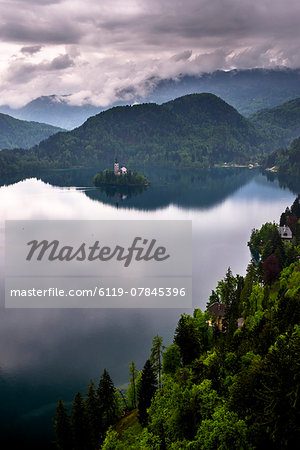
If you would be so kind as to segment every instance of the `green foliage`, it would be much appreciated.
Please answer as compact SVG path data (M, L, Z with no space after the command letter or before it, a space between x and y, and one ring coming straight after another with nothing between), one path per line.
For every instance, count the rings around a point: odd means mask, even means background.
M145 186L150 184L146 177L139 173L135 171L128 170L128 172L124 174L119 175L115 175L113 170L107 169L97 174L94 178L94 182L95 186L109 185L118 186Z
M151 401L155 393L157 387L156 382L156 377L152 366L150 360L147 360L145 364L142 372L141 379L138 389L138 400L139 418L140 422L144 427L147 423L148 417L147 409L150 407Z
M163 355L163 361L162 368L163 374L175 374L176 370L182 366L180 349L178 345L176 344L171 344L166 350Z
M128 402L131 409L135 409L137 406L137 382L138 372L135 365L133 361L129 364L129 366L130 380L129 378L130 385L128 386L127 395Z
M72 404L71 419L71 424L73 440L73 446L74 450L88 450L88 425L87 416L86 412L83 397L79 391L75 396Z
M99 400L95 386L92 380L91 380L88 387L85 400L85 405L86 415L88 427L88 432L90 447L92 449L96 448L100 441L101 434L102 430L102 416L100 408Z
M263 160L263 166L267 168L275 166L279 167L279 172L283 174L299 177L300 175L300 138L296 138L289 147L277 150L271 154Z
M35 122L29 122L16 119L8 115L0 113L0 149L8 149L21 148L28 149L39 143L41 141L62 130L61 128L55 127L47 124Z
M251 122L264 133L268 140L270 148L277 148L291 144L291 141L300 135L300 98L296 98L296 99L279 105L270 109L264 109L250 116Z
M98 396L99 400L99 405L102 422L104 429L106 429L113 424L116 420L119 414L118 395L117 395L115 387L107 370L105 368L101 377L97 391Z
M174 343L179 346L182 361L184 365L190 364L192 361L200 355L200 340L201 336L196 322L193 318L186 314L182 314L179 320L174 336Z
M217 449L222 450L230 450L234 449L239 450L250 450L252 447L249 442L247 435L247 427L245 422L238 418L237 414L228 410L223 406L216 410L211 419L204 420L199 428L195 442L191 443L187 448L195 450L201 449L202 450L213 450Z
M54 419L54 428L56 440L55 438L56 449L60 450L72 450L72 436L71 431L70 422L64 402L60 398L57 404L56 413Z
M161 105L151 103L131 106L115 107L90 118L81 126L71 131L54 135L42 142L30 151L30 157L38 161L44 167L56 167L87 166L111 163L114 155L132 165L198 168L208 168L216 163L231 162L242 163L256 157L259 149L265 147L265 139L249 120L240 115L235 109L213 94L191 94ZM26 162L26 156L24 152L18 155L16 166L21 168ZM0 170L7 171L7 156L3 159L0 153Z
M153 338L152 343L152 345L150 357L150 361L157 379L158 388L161 388L162 362L163 354L165 347L162 343L163 342L163 338L158 335L157 335Z
M300 373L299 369L300 353L300 327L296 325L294 330L291 334L287 333L280 335L274 345L270 347L269 351L263 362L260 373L260 383L257 389L257 394L259 399L258 420L256 418L256 428L262 433L267 432L270 437L273 444L280 448L287 448L297 444L299 438L300 408ZM261 418L259 422L259 414Z
M204 449L269 449L274 450L298 447L300 432L300 370L300 261L296 260L287 266L287 255L292 249L298 252L296 240L287 245L282 243L274 224L265 224L261 229L252 231L250 245L257 246L266 264L271 257L277 259L277 280L271 284L263 283L261 267L253 261L249 264L245 278L233 275L230 268L214 290L210 299L223 303L225 313L225 329L214 335L214 340L209 325L210 313L195 309L192 316L182 313L174 334L174 342L164 352L162 360L163 381L161 389L156 390L157 377L149 359L138 376L133 362L130 367L130 390L135 382L138 394L139 419L144 429L137 422L137 409L125 415L114 429L107 432L103 448L120 450L135 449L163 450ZM162 340L157 334L153 341L151 358L158 371L161 366ZM64 405L60 403L55 424L62 423L61 430L69 429ZM77 395L73 408L81 418L87 417L82 411L82 399ZM295 217L300 213L299 197L292 206ZM237 329L237 319L241 314L244 319L243 327ZM94 387L90 384L90 398L94 399ZM85 430L83 418L79 423L79 430ZM64 438L64 432L59 435ZM280 265L278 258L282 258Z

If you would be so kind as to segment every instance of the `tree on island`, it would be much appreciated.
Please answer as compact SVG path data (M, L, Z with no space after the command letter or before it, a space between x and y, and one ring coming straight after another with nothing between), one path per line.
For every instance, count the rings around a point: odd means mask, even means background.
M136 171L131 171L130 169L127 173L121 174L115 174L113 170L107 169L96 174L94 178L94 182L95 186L107 185L128 186L145 186L150 184L149 180L145 176L141 174Z

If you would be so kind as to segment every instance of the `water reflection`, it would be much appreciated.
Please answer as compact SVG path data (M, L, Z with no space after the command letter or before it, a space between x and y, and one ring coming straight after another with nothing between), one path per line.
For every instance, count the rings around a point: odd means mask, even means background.
M98 219L191 219L193 223L193 295L194 305L204 308L210 291L224 275L229 264L235 273L244 273L250 257L246 244L252 228L260 226L263 222L277 220L287 205L291 205L295 196L288 188L283 189L276 178L267 178L255 171L228 168L193 173L173 170L142 171L153 184L136 195L112 190L92 188L92 179L96 169L47 172L39 175L39 179L28 179L18 183L16 178L4 181L11 185L0 187L0 271L4 272L3 228L5 219ZM91 377L97 382L104 368L108 369L117 385L124 383L128 375L128 362L134 360L140 369L148 355L152 337L158 333L163 336L166 346L171 342L174 329L181 311L175 310L12 310L4 309L4 280L1 276L0 355L0 393L1 397L0 416L0 435L19 436L28 441L33 449L33 438L49 436L52 426L51 418L56 398L60 397L69 402L77 389L85 390ZM117 197L119 209L115 208Z

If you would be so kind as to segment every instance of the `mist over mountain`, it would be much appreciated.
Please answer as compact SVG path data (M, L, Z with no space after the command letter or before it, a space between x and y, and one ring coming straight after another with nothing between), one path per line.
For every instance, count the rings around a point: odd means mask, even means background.
M108 106L104 107L87 104L77 106L69 103L70 96L66 95L62 96L55 95L39 97L21 108L13 109L4 105L0 107L0 111L20 119L28 120L41 121L68 129L78 127L88 118L108 108L113 106L147 102L154 102L160 104L187 94L207 92L215 94L237 109L242 114L248 116L262 109L269 108L300 96L300 69L277 68L279 69L257 69L218 71L197 76L183 76L176 79L152 79L145 82L147 86L144 96L137 95L135 89L119 90L119 100Z
M22 120L42 122L68 129L72 129L82 124L87 118L96 114L103 110L103 108L99 108L88 104L83 106L69 105L67 101L68 99L68 95L63 96L53 95L48 96L42 96L30 102L23 107L18 109L13 109L7 106L0 106L0 111Z

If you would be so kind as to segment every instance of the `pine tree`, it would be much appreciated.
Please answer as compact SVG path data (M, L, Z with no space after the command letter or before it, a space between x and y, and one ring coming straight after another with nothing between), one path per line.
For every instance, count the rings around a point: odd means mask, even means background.
M297 217L299 220L300 216L300 195L298 195L298 196L293 203L293 205L291 207L291 213Z
M183 364L184 365L190 364L193 360L199 356L200 352L200 335L198 327L196 322L193 318L186 314L182 314L179 320L175 331L174 338L174 343L178 345L180 349L180 352Z
M114 423L117 417L118 412L118 406L116 400L116 391L115 387L107 370L105 368L101 377L97 391L99 401L100 411L102 419L103 426L105 430Z
M130 403L132 408L135 409L137 406L137 394L136 381L138 374L138 372L135 365L133 361L131 361L130 365L129 363L130 383L129 387L130 393Z
M165 348L162 343L163 342L163 338L158 335L157 335L153 338L152 343L152 345L150 357L150 361L152 365L153 369L158 381L158 387L161 388L161 379L162 365L162 361L163 351Z
M140 423L144 426L146 426L148 418L148 414L147 410L151 404L151 400L155 394L156 388L156 379L155 374L153 368L149 359L145 363L142 373L141 381L139 386L138 395L138 399L139 419Z
M88 426L90 448L93 449L98 448L100 444L101 426L102 425L101 421L101 417L99 401L95 386L91 379L86 394L85 403L85 407Z
M84 402L83 398L80 392L77 392L74 399L72 404L71 419L71 426L73 438L73 446L74 450L88 450L88 431L87 420Z
M70 423L69 418L67 414L66 407L63 401L59 399L57 404L56 413L54 419L54 426L56 441L55 441L57 449L62 450L71 450L72 446L72 440Z

